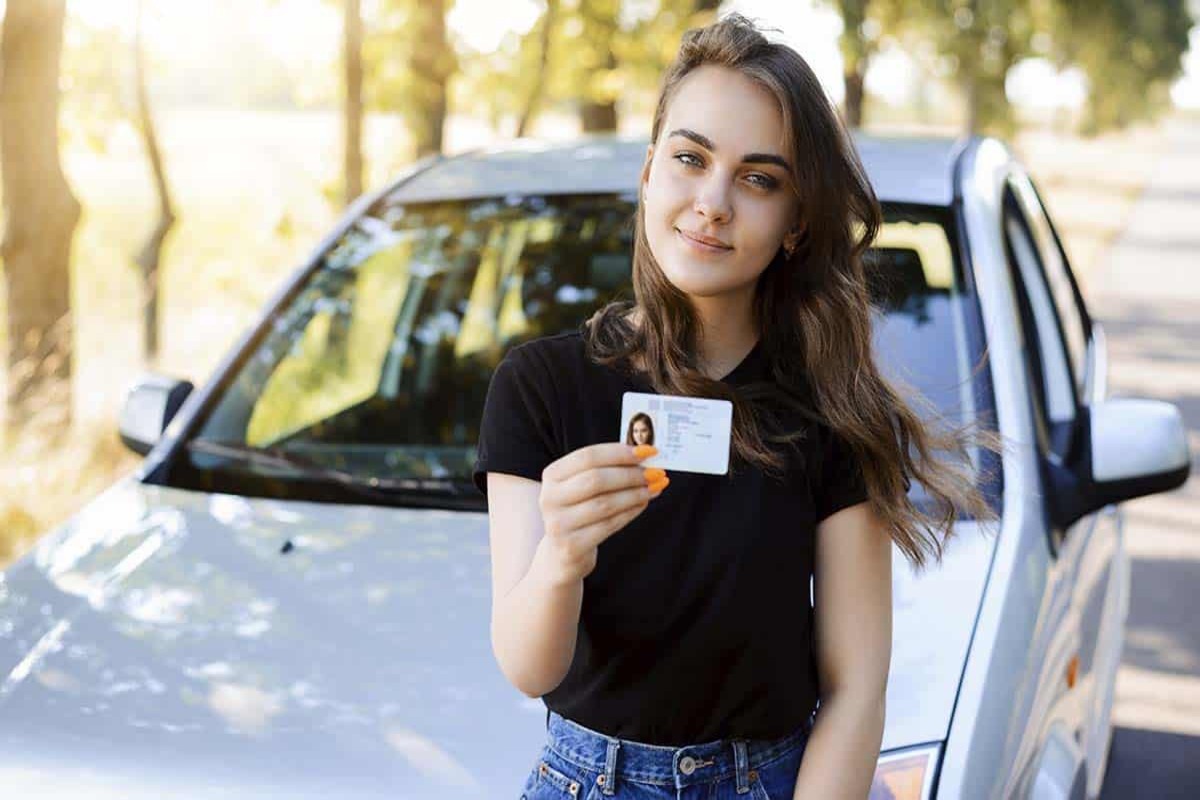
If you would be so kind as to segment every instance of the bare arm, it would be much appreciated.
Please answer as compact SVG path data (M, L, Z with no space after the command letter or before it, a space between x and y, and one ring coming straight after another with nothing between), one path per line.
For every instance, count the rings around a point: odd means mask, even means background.
M541 483L517 476L490 472L487 476L489 501L489 534L493 565L493 598L491 622L491 637L493 652L505 677L528 697L539 697L553 689L565 676L574 653L583 592L583 578L561 583L545 557L538 557L543 539L543 528L538 503Z
M794 798L851 798L859 800L868 796L882 742L887 678L890 666L892 627L891 541L866 502L833 513L818 525L814 584L814 603L817 661L822 691L821 703L799 772Z
M487 474L490 549L492 556L492 592L491 638L494 655L507 680L529 697L540 697L555 688L564 678L573 659L583 594L583 579L595 568L598 545L637 516L665 486L662 470L642 470L639 460L627 445L606 443L577 449L547 466L540 481L492 471Z

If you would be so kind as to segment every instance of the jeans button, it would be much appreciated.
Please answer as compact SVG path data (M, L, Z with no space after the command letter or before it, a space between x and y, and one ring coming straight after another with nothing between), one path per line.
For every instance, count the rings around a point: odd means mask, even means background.
M684 756L679 763L680 770L686 775L690 775L695 769L695 761L693 757L689 756Z

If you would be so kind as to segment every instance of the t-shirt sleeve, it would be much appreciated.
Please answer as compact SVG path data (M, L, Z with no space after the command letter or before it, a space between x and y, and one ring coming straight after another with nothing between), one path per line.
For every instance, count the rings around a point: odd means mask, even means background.
M868 500L869 496L859 460L848 442L840 435L826 427L824 431L819 485L815 487L814 498L817 522L844 508Z
M481 493L487 494L487 471L512 474L539 481L544 468L559 457L554 428L554 412L556 405L548 374L536 358L519 347L508 351L492 374L485 400L480 426L475 463L473 467L473 482Z

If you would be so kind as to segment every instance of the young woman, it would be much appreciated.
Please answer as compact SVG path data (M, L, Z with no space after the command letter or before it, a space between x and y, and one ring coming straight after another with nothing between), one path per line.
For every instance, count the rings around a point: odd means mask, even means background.
M626 437L626 444L635 446L641 444L654 445L654 431L652 418L644 412L640 412L633 415L630 421Z
M488 495L493 577L492 646L500 668L514 686L548 706L548 740L526 781L521 798L666 798L706 800L867 797L881 743L891 644L891 557L893 543L917 566L937 555L958 512L989 516L966 466L965 433L928 428L878 372L871 358L871 311L861 258L881 224L881 211L851 142L811 69L792 48L770 42L748 21L736 14L687 35L662 87L641 179L633 258L634 301L605 306L577 330L512 347L493 374L483 415L474 481ZM645 469L638 465L655 448L620 441L620 404L625 390L721 398L734 402L731 471L725 476ZM936 501L932 517L914 507L906 493L913 479Z

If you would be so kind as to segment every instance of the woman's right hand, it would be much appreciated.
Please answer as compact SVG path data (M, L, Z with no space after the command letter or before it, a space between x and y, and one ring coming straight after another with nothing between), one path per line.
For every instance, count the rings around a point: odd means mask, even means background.
M539 502L545 535L538 547L545 549L558 583L581 580L595 568L600 544L642 512L653 498L657 497L669 482L663 469L640 467L641 460L658 453L651 445L631 446L617 441L581 447L547 465L542 474Z

